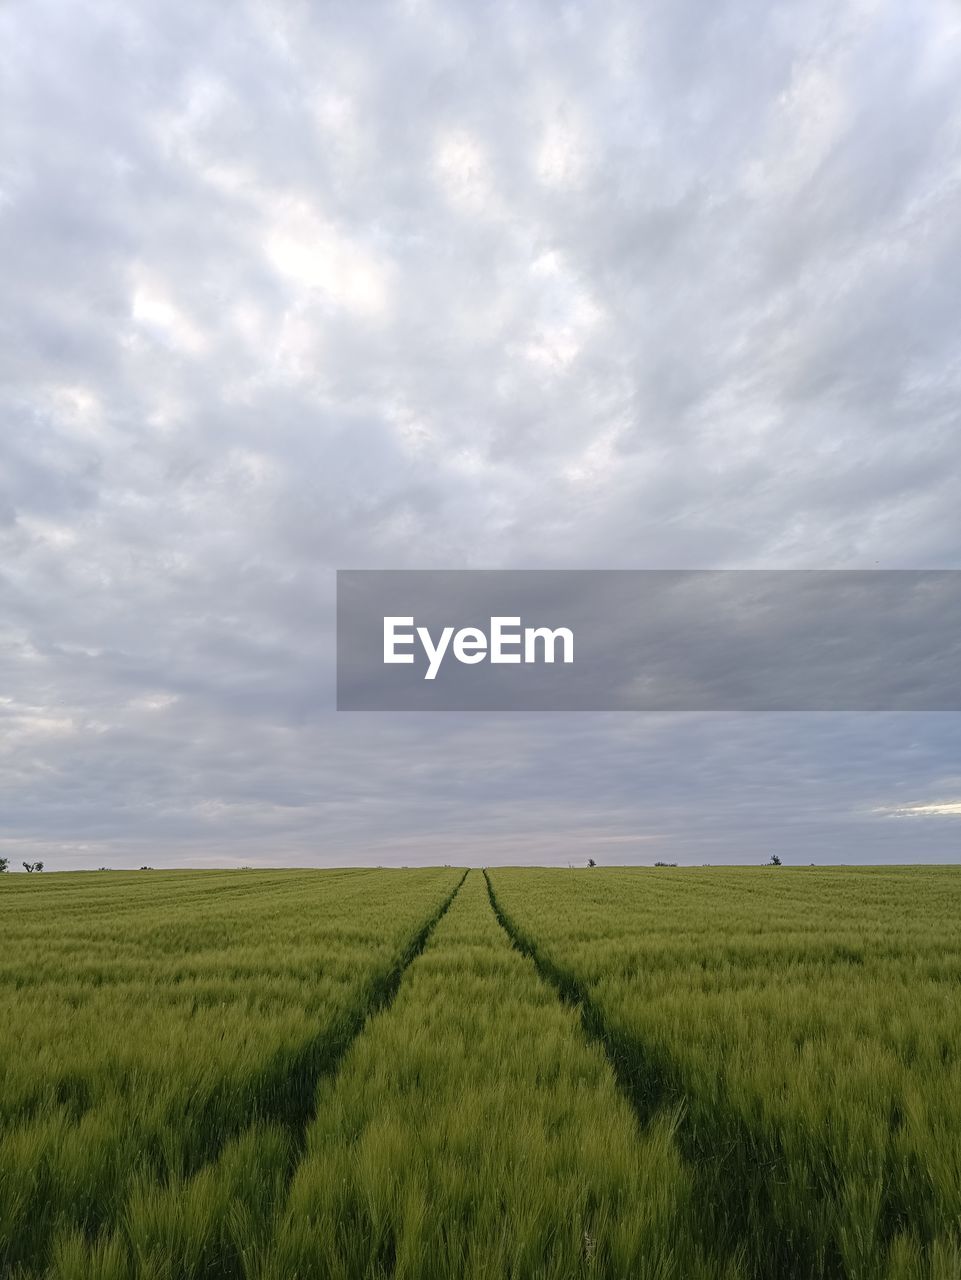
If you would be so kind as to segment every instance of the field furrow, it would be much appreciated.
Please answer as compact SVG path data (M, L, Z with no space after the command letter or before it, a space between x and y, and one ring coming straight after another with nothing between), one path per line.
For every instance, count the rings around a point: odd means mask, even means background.
M370 989L367 1000L343 1026L341 1038L329 1045L320 1069L306 1087L300 1075L291 1083L303 1105L284 1124L256 1121L227 1143L217 1157L193 1174L162 1183L141 1183L128 1201L120 1226L92 1241L77 1230L60 1235L47 1280L117 1280L131 1276L154 1280L235 1280L256 1274L304 1147L306 1129L313 1116L321 1080L334 1075L350 1045L370 1018L391 1005L408 965L420 954L437 923L449 908L463 882L464 874L412 937L394 965Z
M637 871L568 874L500 870L491 874L493 893L509 929L561 991L581 1005L585 1022L600 1036L639 1115L679 1105L678 1143L692 1171L699 1238L719 1258L741 1250L750 1275L789 1280L955 1280L961 1273L961 1013L956 996L961 974L961 943L945 889L958 892L942 871L718 873Z
M162 875L150 875L151 893L144 897L143 877L111 877L112 910L87 912L64 901L52 957L37 945L51 926L43 916L41 886L26 885L4 900L5 922L18 941L0 969L0 1015L8 1032L0 1061L4 1121L0 1135L0 1269L10 1275L128 1275L131 1256L142 1275L187 1276L195 1258L216 1255L216 1204L233 1219L243 1207L238 1194L252 1159L251 1201L272 1212L277 1180L282 1188L311 1116L319 1077L334 1070L370 1013L390 1000L403 972L455 890L462 873L435 870L408 874L353 872L330 880L314 875L228 875L193 879L202 899L181 896L184 877L172 877L169 902Z
M692 1188L687 1229L703 1255L727 1260L733 1271L740 1270L751 1255L753 1242L743 1226L747 1220L745 1206L764 1194L764 1184L770 1168L758 1165L758 1178L734 1188L718 1187L716 1177L704 1178L707 1168L717 1174L713 1152L705 1151L691 1141L687 1099L677 1073L672 1073L663 1061L657 1063L636 1038L625 1040L606 1019L603 1006L593 998L589 985L579 979L575 973L557 964L505 913L485 872L492 909L514 946L534 963L540 976L553 987L560 999L578 1012L585 1037L603 1049L620 1090L631 1107L639 1126L643 1129L667 1109L676 1115L675 1139L685 1161ZM740 1212L734 1212L734 1199Z

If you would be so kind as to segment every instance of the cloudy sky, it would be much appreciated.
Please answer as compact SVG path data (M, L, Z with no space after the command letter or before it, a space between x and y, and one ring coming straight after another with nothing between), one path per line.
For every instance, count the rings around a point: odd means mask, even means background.
M338 714L332 707L335 568L961 568L961 12L955 0L721 0L717 3L329 3L198 0L0 0L0 852L49 867L537 861L702 861L956 860L961 852L961 715Z

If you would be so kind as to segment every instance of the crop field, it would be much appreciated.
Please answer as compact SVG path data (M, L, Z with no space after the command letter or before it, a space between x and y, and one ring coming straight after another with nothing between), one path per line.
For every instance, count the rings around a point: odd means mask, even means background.
M961 874L948 869L434 870L154 872L0 877L0 1275L18 1280L304 1280L608 1278L667 1280L765 1280L779 1277L950 1280L961 1274Z

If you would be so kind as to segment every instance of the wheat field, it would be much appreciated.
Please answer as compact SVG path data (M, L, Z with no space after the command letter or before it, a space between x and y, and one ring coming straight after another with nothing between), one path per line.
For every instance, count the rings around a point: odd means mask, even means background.
M177 1280L236 1277L240 1280L645 1277L660 1280L764 1280L768 1277L947 1280L961 1275L961 941L958 936L961 878L952 868L839 869L404 870L157 872L0 877L0 1274L19 1280Z

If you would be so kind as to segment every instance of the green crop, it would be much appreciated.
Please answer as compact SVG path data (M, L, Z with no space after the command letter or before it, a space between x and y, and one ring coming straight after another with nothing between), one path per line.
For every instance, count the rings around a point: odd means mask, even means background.
M721 870L459 871L450 868L407 871L210 872L0 877L0 1277L15 1280L569 1280L957 1280L961 1272L961 879L953 869Z
M268 1276L447 1278L610 1276L691 1278L713 1272L700 1261L686 1231L690 1184L673 1142L674 1115L668 1112L641 1132L601 1050L585 1041L576 1015L560 1003L494 919L483 877L474 871L405 979L395 1005L372 1021L352 1047L339 1075L323 1084L305 1158L294 1180Z
M430 870L399 876L391 872L125 874L52 877L4 877L0 902L3 959L0 965L0 1271L41 1273L49 1261L83 1240L105 1239L116 1222L144 1217L137 1209L151 1187L184 1186L218 1159L227 1144L257 1124L297 1142L313 1110L317 1080L336 1064L368 1014L389 992L422 932L454 888L462 872Z
M914 868L885 870L637 871L569 873L497 871L491 877L499 909L511 930L560 993L583 1004L585 1023L605 1045L639 1116L684 1106L677 1142L695 1178L702 1242L715 1256L738 1254L756 1277L957 1278L961 1271L961 880L952 869Z

